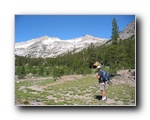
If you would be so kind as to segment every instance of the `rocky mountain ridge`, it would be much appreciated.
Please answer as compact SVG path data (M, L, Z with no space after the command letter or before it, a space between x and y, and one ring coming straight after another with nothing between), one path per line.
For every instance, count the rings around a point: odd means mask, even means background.
M119 34L120 39L124 40L125 39L129 38L130 36L135 35L135 21L132 22L126 26L126 28L121 32Z
M105 39L96 37L90 35L86 35L86 36L73 39L67 40L62 40L56 37L43 36L43 37L35 39L30 40L26 42L22 42L18 43L15 44L15 55L22 56L32 57L35 58L40 57L44 58L51 57L57 57L58 55L62 55L70 51L74 51L74 53L76 53L80 51L85 48L87 48L92 42L95 46L99 46L105 44L108 40L109 39Z

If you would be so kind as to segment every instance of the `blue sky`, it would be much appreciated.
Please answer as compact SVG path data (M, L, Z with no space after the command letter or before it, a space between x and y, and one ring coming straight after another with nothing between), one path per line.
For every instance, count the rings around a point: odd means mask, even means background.
M113 18L116 18L118 26L119 26L119 31L121 31L131 22L135 20L135 15L15 15L15 42L21 42L41 37L46 35L50 37L57 37L64 40L81 37L81 36L85 36L87 34L97 37L104 38L111 38L112 30L112 22Z

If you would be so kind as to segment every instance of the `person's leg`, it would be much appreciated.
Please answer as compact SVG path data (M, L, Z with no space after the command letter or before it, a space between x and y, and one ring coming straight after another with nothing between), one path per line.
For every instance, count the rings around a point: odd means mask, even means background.
M106 92L105 87L105 83L102 83L101 86L102 96L102 100L106 100Z
M100 83L100 89L102 93L102 100L106 100L106 92L105 87L105 83Z
M106 89L102 90L102 100L105 99L106 99L106 90L104 90Z

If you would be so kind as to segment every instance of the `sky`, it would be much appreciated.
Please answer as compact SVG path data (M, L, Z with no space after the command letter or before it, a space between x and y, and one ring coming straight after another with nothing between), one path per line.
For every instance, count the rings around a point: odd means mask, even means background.
M75 38L82 37L88 34L89 35L91 35L95 37L111 39L112 29L112 21L114 17L117 21L117 24L119 28L119 32L120 31L124 30L127 25L135 20L135 15L15 15L15 42L22 42L33 39L48 35L47 36L51 37L57 37L63 40L66 40Z

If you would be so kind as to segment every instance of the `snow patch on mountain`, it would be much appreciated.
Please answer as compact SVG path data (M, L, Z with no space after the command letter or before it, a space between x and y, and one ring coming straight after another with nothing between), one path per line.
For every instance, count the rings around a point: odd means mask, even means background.
M62 40L56 37L52 37L44 36L43 37L30 40L29 40L25 42L16 43L15 46L15 54L19 56L36 57L34 58L41 57L45 58L48 57L57 57L58 55L62 55L67 53L68 52L74 51L74 53L78 52L85 48L86 48L92 43L97 46L99 46L106 43L108 40L109 39L105 39L96 37L90 35L86 35L86 36L73 39L66 40Z

